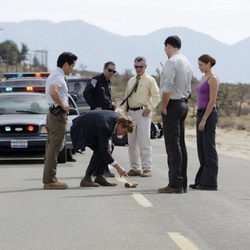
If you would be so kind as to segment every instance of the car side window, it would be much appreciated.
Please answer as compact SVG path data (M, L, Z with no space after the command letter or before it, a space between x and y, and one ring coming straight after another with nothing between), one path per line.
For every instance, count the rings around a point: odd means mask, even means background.
M76 103L78 105L86 104L86 102L83 96L83 92L87 84L87 81L81 80L82 81L72 80L70 81L68 81L68 83L69 93L72 94L76 95L77 98Z

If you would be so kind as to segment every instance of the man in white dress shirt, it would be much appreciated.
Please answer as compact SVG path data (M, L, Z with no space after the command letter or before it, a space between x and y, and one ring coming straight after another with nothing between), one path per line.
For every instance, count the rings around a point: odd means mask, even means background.
M187 193L187 152L185 142L185 121L188 111L188 105L187 103L191 93L192 68L190 63L186 57L181 52L181 39L177 36L169 36L165 41L165 51L168 57L168 59L163 68L160 81L160 87L162 103L162 112L163 128L169 171L169 181L167 186L159 189L159 193Z
M68 87L65 78L65 76L71 73L77 59L77 56L69 52L65 52L60 54L57 61L57 69L51 73L47 79L45 91L48 104L49 104L49 110L47 114L46 127L48 134L45 152L44 165L43 181L44 185L44 189L66 189L68 188L67 184L59 182L56 177L57 160L66 131L67 117L69 112L68 93Z

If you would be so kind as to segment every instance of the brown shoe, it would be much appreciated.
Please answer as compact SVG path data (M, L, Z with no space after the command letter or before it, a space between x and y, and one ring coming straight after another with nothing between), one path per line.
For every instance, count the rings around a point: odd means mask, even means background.
M114 183L111 183L106 180L103 176L97 176L94 181L96 183L100 184L102 186L115 186L118 184Z
M158 192L161 193L183 193L183 188L175 188L167 186L159 189L158 188Z
M80 187L99 187L99 184L93 182L90 176L86 176L81 180L80 185Z
M143 173L142 171L141 177L151 177L152 175L152 171L150 170L143 170Z
M127 176L141 176L141 171L139 170L134 169L130 169L127 174L129 175Z
M68 189L68 187L66 183L62 183L57 181L58 182L55 182L44 184L44 187L43 188L47 190L53 190L51 189L58 190Z

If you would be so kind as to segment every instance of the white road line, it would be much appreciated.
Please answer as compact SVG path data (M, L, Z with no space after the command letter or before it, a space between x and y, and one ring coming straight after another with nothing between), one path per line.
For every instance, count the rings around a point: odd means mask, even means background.
M144 207L153 207L152 203L145 197L141 194L139 193L133 193L132 196L138 203L140 205Z
M179 233L175 232L168 232L169 237L176 243L181 250L199 250L199 248L194 245L191 241Z
M144 207L153 207L152 203L144 196L142 194L138 193L133 193L132 196L136 201L138 204ZM123 176L122 178L116 177L116 180L119 182L124 183L128 182Z

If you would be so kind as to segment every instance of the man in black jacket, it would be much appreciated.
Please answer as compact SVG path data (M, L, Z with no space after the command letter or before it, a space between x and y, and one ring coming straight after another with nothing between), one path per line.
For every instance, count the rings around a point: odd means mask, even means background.
M83 95L91 110L114 110L117 108L116 107L113 101L112 103L111 92L111 84L110 80L112 76L116 73L116 68L115 64L111 61L109 61L104 64L103 73L92 78L90 82L87 85L83 93ZM108 177L114 177L114 174L110 172L108 166L105 166L105 176Z
M112 76L116 73L116 67L114 63L110 61L104 64L103 73L92 78L90 82L89 82L84 90L83 94L86 101L90 107L91 110L113 110L116 108L113 102L112 103L111 92L111 84L110 80Z
M126 171L121 167L118 164L113 158L111 154L111 147L109 141L113 133L117 135L124 135L133 131L134 127L134 123L132 119L128 117L122 117L119 113L112 111L95 111L91 112L87 112L78 117L73 120L73 124L71 128L71 136L73 145L76 150L81 149L87 146L94 151L90 161L84 177L81 181L80 186L83 187L98 187L99 185L106 186L114 186L117 184L108 182L103 176L105 170L105 166L109 164L113 166L121 176L127 175ZM94 171L97 175L94 182L92 181L91 177Z

